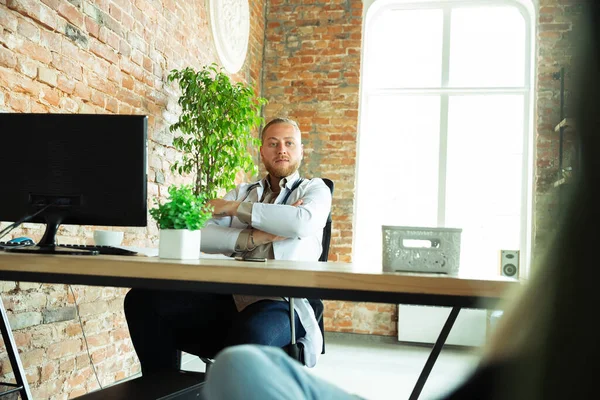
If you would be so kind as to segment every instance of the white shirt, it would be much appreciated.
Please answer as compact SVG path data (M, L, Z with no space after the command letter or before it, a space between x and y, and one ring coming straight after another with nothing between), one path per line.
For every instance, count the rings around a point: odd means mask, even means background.
M305 179L289 197L286 205L279 204L299 177L297 172L287 178L286 189L281 191L274 204L259 203L264 190L264 179L258 182L240 184L225 196L224 200L253 202L251 227L279 236L287 237L289 239L273 242L274 257L278 260L317 261L322 251L321 241L324 227L331 209L331 191L321 179ZM219 253L227 255L234 253L238 235L249 226L235 217L212 218L201 232L201 251L208 253ZM305 364L310 367L314 366L322 350L323 338L312 308L307 299L295 299L294 306L307 335L299 340L304 346ZM296 207L289 205L303 199L303 204Z

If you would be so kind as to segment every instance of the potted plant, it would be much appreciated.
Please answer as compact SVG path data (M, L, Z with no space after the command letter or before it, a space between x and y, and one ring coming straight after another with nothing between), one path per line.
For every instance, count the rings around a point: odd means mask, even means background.
M203 194L207 200L217 197L220 190L231 190L235 185L236 175L240 172L250 172L254 174L258 172L251 150L260 145L260 140L253 133L253 129L262 123L261 108L267 101L256 95L251 84L232 83L229 77L214 63L198 71L188 68L170 71L168 82L177 81L182 93L179 100L182 112L177 122L170 126L170 132L182 134L174 138L173 146L182 152L182 159L175 162L171 169L181 174L194 174L194 193L198 195Z
M181 95L178 102L182 110L177 122L170 126L169 130L176 135L173 141L173 147L181 152L181 158L172 165L171 170L185 176L192 174L193 180L191 187L196 200L196 206L202 210L208 210L205 202L234 187L237 174L241 172L256 174L257 170L252 151L258 147L260 141L252 131L262 123L261 108L267 101L256 95L252 85L243 83L233 83L227 74L215 64L211 64L198 71L188 67L180 70L172 70L167 78L169 83L176 81L181 91ZM160 241L162 241L164 229L159 222L160 232ZM201 229L208 218L202 218L200 226L196 229Z
M202 195L195 195L191 186L187 185L177 186L173 185L168 188L169 200L164 203L158 202L157 207L151 209L150 214L156 220L160 230L159 249L159 256L163 258L186 259L195 259L199 257L200 251L200 230L212 215L211 208L206 204Z

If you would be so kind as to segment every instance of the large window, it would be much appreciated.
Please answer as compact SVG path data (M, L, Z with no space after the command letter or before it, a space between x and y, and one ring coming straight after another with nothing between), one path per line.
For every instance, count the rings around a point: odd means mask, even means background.
M515 1L427 2L376 1L369 10L365 24L365 43L363 68L354 249L354 260L371 264L375 270L381 268L381 225L390 225L462 228L461 272L479 274L498 274L499 249L521 249L521 262L527 263L530 245L531 129L532 70L531 19L525 8Z

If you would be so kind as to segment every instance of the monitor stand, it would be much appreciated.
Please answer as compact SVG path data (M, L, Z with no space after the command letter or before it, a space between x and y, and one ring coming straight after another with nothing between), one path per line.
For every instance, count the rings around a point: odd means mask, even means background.
M4 252L24 253L45 254L70 255L97 255L100 253L95 250L88 250L75 248L63 247L56 244L56 234L62 219L58 214L54 214L46 216L46 230L40 242L36 246L13 247L4 249Z

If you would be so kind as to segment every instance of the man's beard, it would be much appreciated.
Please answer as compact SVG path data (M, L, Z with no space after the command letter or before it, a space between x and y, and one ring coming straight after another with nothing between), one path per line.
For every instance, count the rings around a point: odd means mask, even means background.
M287 166L278 166L274 163L265 163L265 167L269 174L273 177L280 179L291 175L299 169L301 161L299 160L294 163L288 163Z

